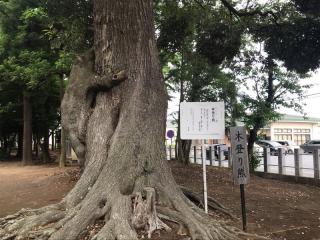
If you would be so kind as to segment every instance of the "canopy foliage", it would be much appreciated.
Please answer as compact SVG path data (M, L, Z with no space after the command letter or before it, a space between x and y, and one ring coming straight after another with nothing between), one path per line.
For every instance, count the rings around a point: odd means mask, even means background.
M319 67L320 51L319 43L320 35L320 3L316 0L295 0L262 4L255 1L201 0L155 0L154 4L156 33L160 59L169 93L180 92L180 101L226 101L228 123L232 125L241 117L241 109L247 108L258 115L266 112L260 104L253 104L254 99L244 99L239 90L247 78L258 79L262 96L266 86L261 75L254 75L252 71L263 73L264 69L248 70L248 66L239 65L233 74L223 69L235 61L243 60L245 53L249 62L250 56L241 50L249 41L263 45L261 54L265 54L287 72L302 74ZM34 129L55 128L59 123L59 79L68 75L75 55L91 47L93 43L93 5L91 0L27 0L0 0L0 91L1 95L0 110L0 126L12 126L11 130L1 128L2 132L7 131L15 133L22 122L22 95L24 91L31 92L34 111ZM300 89L298 78L286 76L287 83L281 86L291 91L295 86ZM299 108L298 103L290 104L284 97L280 96L272 104ZM273 119L272 113L267 119ZM247 119L248 125L252 120ZM15 120L9 123L10 118ZM243 76L242 81L238 76Z

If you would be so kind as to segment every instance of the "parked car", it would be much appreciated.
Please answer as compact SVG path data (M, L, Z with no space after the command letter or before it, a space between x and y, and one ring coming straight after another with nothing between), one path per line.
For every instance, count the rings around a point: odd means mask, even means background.
M229 154L228 146L225 144L220 144L214 147L216 157L218 158L219 154L219 149L222 152L226 159L228 158Z
M255 143L254 144L253 148L255 153L256 153L258 157L262 157L264 153L263 147L262 147L259 145Z
M266 140L259 140L255 143L264 148L270 148L270 154L276 156L278 155L278 150L281 148L285 150L285 154L287 152L285 146L284 146L277 142Z
M318 149L320 149L320 140L311 140L307 142L301 145L300 144L300 148L302 148L304 152L311 153L315 150Z
M293 154L295 149L297 149L301 148L292 141L284 140L277 140L276 142L280 143L281 145L285 146L286 149L288 154Z
M222 152L226 159L227 158L228 158L229 153L228 148L228 146L224 144L211 144L213 145L209 145L209 146L206 150L206 156L207 160L209 160L211 156L210 154L214 154L212 155L212 159L218 159L219 157L219 149ZM209 147L211 147L211 149L212 153L210 153Z

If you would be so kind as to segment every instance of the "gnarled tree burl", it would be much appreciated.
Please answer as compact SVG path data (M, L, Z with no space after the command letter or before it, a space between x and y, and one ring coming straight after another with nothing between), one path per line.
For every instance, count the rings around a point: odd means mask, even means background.
M32 239L69 240L78 239L88 226L98 219L104 219L105 225L93 239L137 239L136 228L147 228L150 234L157 228L169 229L158 217L156 213L184 225L193 239L239 239L235 229L221 226L218 222L210 218L185 197L175 182L165 160L165 151L164 144L167 97L159 65L154 35L153 4L151 0L94 0L94 18L95 38L93 51L87 53L78 59L72 71L71 81L62 105L63 125L69 134L73 145L80 159L85 160L85 166L81 178L61 203L35 210L22 210L16 214L0 220L0 239Z

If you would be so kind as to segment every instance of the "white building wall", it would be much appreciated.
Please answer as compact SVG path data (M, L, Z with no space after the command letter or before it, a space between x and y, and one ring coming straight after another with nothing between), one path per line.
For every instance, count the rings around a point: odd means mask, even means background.
M314 125L313 128L313 134L312 139L320 139L320 124L318 125Z
M292 129L291 133L281 133L284 134L291 134L292 136L293 141L294 139L294 133L295 135L294 129L309 129L310 131L310 138L313 139L320 139L320 125L315 123L309 122L274 122L270 124L270 128L271 140L275 140L276 133L275 129L279 128L280 129Z

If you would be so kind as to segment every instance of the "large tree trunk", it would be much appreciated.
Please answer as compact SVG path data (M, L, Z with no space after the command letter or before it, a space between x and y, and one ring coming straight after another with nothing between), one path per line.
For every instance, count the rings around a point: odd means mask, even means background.
M94 0L94 18L95 36L94 51L95 55L94 64L90 64L89 59L94 56L89 53L79 59L73 69L62 106L63 125L67 132L77 155L84 163L85 167L82 176L73 189L60 204L38 210L36 217L28 212L29 216L22 212L25 222L21 221L14 227L0 224L4 229L0 233L7 232L22 236L30 236L30 230L50 222L58 222L32 233L42 239L58 240L65 239L71 240L77 239L84 230L98 219L104 218L104 227L91 239L138 239L136 227L147 228L149 233L164 226L158 218L156 211L187 227L193 239L237 239L233 229L219 224L190 202L183 194L175 182L166 161L164 141L167 97L158 61L154 34L153 15L153 4L151 0L136 1L118 0ZM157 205L150 203L147 199L155 199L151 189L155 189L157 198ZM113 83L127 79L110 89L110 78ZM143 191L147 193L145 202L141 197ZM139 210L146 210L139 219ZM90 72L93 65L96 72ZM129 78L124 77L122 69ZM132 204L133 196L137 201Z
M64 168L66 165L66 138L65 131L62 125L61 124L60 142L60 153L59 164L60 168ZM64 80L63 76L64 75L60 76L60 96L61 102L62 102L64 94Z
M28 165L32 164L32 113L31 98L29 94L25 92L24 91L23 98L23 125L24 123L23 132L23 157L22 161L23 165Z

